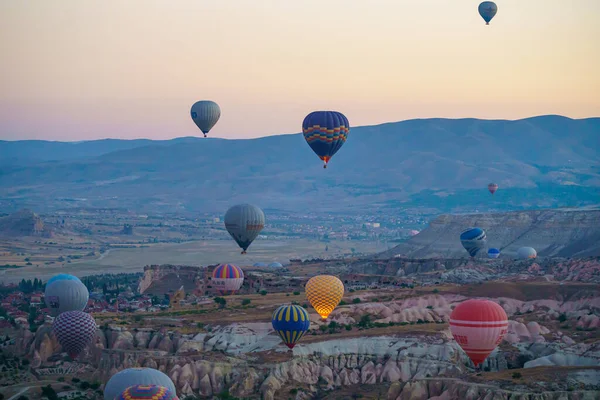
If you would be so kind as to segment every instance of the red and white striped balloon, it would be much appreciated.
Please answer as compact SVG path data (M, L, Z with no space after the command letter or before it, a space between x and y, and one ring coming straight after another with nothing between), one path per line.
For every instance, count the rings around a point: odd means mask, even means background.
M450 318L450 327L453 337L473 362L476 366L483 362L502 340L507 333L508 321L507 315L502 307L496 303L492 301L480 299L470 299L459 304L452 312Z

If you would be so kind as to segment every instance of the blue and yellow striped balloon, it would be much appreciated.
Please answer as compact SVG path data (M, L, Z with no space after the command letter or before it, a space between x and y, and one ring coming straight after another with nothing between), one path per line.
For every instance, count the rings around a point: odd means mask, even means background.
M350 128L348 120L342 113L331 111L315 111L307 115L304 120L302 126L304 138L311 148L324 162L324 168L326 168L327 164L332 157L343 145L347 139Z
M274 311L272 318L272 326L282 339L286 346L292 349L295 345L302 337L309 328L310 324L309 315L306 309L297 305L282 305Z

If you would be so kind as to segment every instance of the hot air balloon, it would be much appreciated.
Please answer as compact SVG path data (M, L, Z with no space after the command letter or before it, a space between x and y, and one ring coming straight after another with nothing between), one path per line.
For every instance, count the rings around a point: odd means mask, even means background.
M212 101L207 100L203 100L195 103L191 108L191 116L194 122L198 127L204 134L204 137L206 137L208 132L212 129L219 119L221 114L220 108L218 104Z
M480 4L478 8L479 13L486 23L486 25L489 25L489 23L496 14L497 12L497 6L494 2L490 1L485 1L481 3Z
M113 400L128 388L135 385L153 385L167 387L171 393L176 394L176 389L170 378L162 372L152 368L129 368L121 371L112 376L105 386L104 393L104 400Z
M66 311L57 316L53 322L53 331L58 341L71 358L74 359L92 342L96 334L97 327L94 319L90 314L80 311Z
M167 387L155 385L134 385L124 390L115 400L179 400L175 393L168 389Z
M272 324L273 328L279 335L288 348L292 349L295 345L302 337L309 328L310 324L309 315L306 309L297 305L282 305L274 311L272 318Z
M496 191L497 191L498 187L498 185L494 183L490 183L489 185L488 183L488 189L493 196Z
M270 263L268 266L272 268L281 268L284 266L281 263L277 262L272 262L274 263Z
M318 275L310 279L305 286L306 296L313 307L322 318L326 319L331 312L332 312L342 299L344 292L344 285L337 277L329 275Z
M535 249L531 247L522 247L518 249L517 253L517 257L520 259L534 259L537 257L537 253Z
M489 248L488 251L488 257L492 259L494 259L498 258L500 254L500 250L496 248Z
M470 228L462 232L460 236L460 240L463 246L467 251L471 257L475 257L478 252L483 249L486 245L486 234L483 229L474 227L475 228Z
M232 294L236 291L239 290L243 283L244 277L242 269L232 264L220 264L213 270L211 284L214 288L218 290L221 295Z
M226 229L242 250L242 254L246 254L246 250L264 227L265 221L265 216L262 210L254 205L246 204L232 206L225 214L224 221Z
M80 280L65 279L60 280L56 280L50 284L47 284L45 290L45 302L52 316L56 316L67 311L83 311L87 304L89 297L89 292L85 285Z
M268 264L267 264L263 262L258 262L253 265L255 267L268 267Z
M81 280L77 277L69 274L65 274L61 273L56 275L55 275L48 280L46 284L47 285L48 285L58 280L73 280L81 282Z
M453 337L473 362L476 366L483 362L502 340L507 332L508 322L508 318L503 308L496 303L488 300L470 299L459 304L451 313L449 324Z
M412 236L415 236L420 233L418 230L412 230L408 233Z
M324 162L324 168L326 168L329 161L336 152L340 149L347 139L350 128L348 120L343 114L333 111L315 111L307 115L304 120L302 126L304 138L312 149Z

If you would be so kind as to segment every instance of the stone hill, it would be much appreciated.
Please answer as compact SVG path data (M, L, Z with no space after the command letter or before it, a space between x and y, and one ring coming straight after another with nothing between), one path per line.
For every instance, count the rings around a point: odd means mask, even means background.
M460 242L459 235L465 229L476 226L483 228L487 234L487 245L501 250L501 258L514 258L519 247L530 246L536 249L539 257L577 257L600 256L600 210L587 210L557 209L555 210L541 210L500 213L486 213L462 215L442 215L430 222L429 226L405 242L381 254L379 258L388 258L398 255L414 258L437 258L468 257ZM477 257L487 257L486 252L481 252Z
M50 229L45 226L41 218L31 210L27 209L24 209L10 215L0 218L0 236L16 237L27 236L42 236L47 237L51 236L52 232Z
M150 265L144 267L144 274L139 284L138 289L140 293L145 294L157 295L161 296L165 294L174 293L182 287L185 293L204 294L205 286L206 268L202 267L173 265Z

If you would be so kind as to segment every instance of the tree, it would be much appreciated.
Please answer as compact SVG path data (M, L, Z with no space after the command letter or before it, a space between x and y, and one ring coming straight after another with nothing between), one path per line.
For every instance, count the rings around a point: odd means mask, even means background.
M354 303L352 304L357 304L361 303L361 299L359 298L354 298L352 302Z
M56 392L52 387L50 384L45 387L42 387L42 396L44 396L48 398L48 400L58 400L58 397Z
M251 302L251 300L249 299L243 299L242 301L242 305L249 305Z
M261 290L260 293L260 295L265 296L267 295L267 291L265 290Z
M214 300L215 303L218 304L221 309L225 307L226 305L226 299L221 297L215 297Z
M107 284L105 283L103 283L102 286L102 291L104 296L106 296L108 292Z

